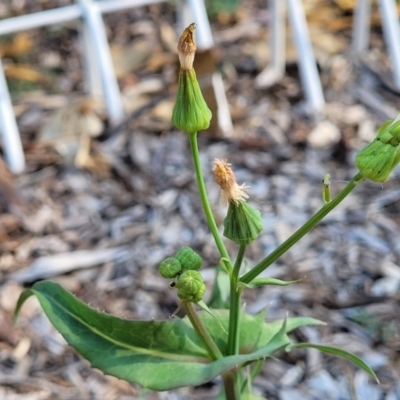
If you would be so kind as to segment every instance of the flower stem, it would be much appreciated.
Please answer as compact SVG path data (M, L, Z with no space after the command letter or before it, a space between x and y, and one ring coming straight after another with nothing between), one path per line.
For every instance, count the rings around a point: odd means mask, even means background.
M222 258L230 260L229 255L223 242L218 230L209 202L202 172L197 141L197 132L193 133L188 133L192 154L196 175L201 200L207 221L214 238L215 243Z
M227 353L229 355L233 355L238 354L239 348L239 327L240 309L240 305L241 291L237 287L239 279L239 274L246 248L246 244L241 244L238 253L233 270L230 281L230 304L228 336Z
M355 176L339 194L330 202L326 204L308 221L283 243L265 258L261 261L250 271L240 278L240 282L249 283L291 248L296 243L313 228L330 212L360 183L365 179L360 173Z
M185 301L184 306L186 313L194 328L198 334L205 345L209 354L213 360L215 360L223 358L223 355L217 346L215 342L209 333L199 317L194 307L194 303L186 302Z
M232 371L229 371L222 375L222 376L225 392L225 398L228 400L239 400L240 397L237 383L236 374L236 373Z

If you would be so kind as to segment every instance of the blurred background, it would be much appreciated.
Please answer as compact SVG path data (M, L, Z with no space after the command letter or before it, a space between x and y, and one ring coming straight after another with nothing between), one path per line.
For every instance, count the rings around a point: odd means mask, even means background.
M218 393L218 380L197 388L185 388L169 393L151 393L92 369L51 326L33 298L23 308L18 325L13 325L12 314L21 290L39 279L52 278L92 306L121 317L141 319L167 319L177 308L177 298L157 272L158 263L184 245L191 246L205 258L203 272L209 291L219 259L200 206L186 135L173 129L170 120L176 90L178 29L175 2L166 2L107 14L103 17L125 116L117 123L110 121L104 101L87 95L84 57L79 20L0 36L0 53L26 160L25 172L15 176L0 157L0 400L213 399ZM228 122L221 128L216 120L210 131L198 134L206 183L217 220L221 224L226 212L218 203L219 190L212 177L213 158L227 158L233 165L239 183L249 184L250 203L262 212L265 231L250 248L245 261L250 268L282 242L323 205L321 192L323 175L330 173L332 195L340 191L356 172L354 164L355 153L374 137L376 130L385 120L395 118L400 108L399 90L393 82L392 66L382 32L382 19L377 4L372 3L369 49L356 59L352 51L352 29L356 0L302 0L325 101L322 110L310 110L301 79L291 25L286 23L286 56L284 75L264 86L257 83L257 77L271 63L270 33L271 13L265 0L210 0L206 2L215 47L198 51L195 66L215 116L222 110ZM300 341L321 341L356 353L372 366L381 381L380 387L347 362L308 350L279 354L282 361L270 360L255 383L256 393L271 400L324 399L351 400L400 400L400 378L400 171L395 171L389 181L383 184L363 183L328 217L278 262L265 271L267 276L300 282L288 289L276 287L245 291L246 309L253 314L269 305L269 319L292 315L307 315L327 321L327 326L301 328L294 335ZM73 0L1 0L0 19L73 5ZM222 76L228 108L217 106L221 91L210 86L210 75ZM236 253L236 245L227 243L232 255Z

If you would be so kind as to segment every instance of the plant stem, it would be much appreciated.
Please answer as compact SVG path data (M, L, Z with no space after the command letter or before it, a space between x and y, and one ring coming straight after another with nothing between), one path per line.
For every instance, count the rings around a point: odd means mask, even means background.
M207 193L201 168L199 153L197 142L197 132L193 133L188 133L192 154L200 196L203 207L207 221L214 238L215 243L222 258L229 260L230 258L225 246L220 235L212 212ZM231 264L230 260L229 264Z
M225 395L226 400L239 400L240 397L238 389L238 386L236 382L236 373L232 371L228 371L228 372L222 375L223 383L224 383Z
M365 179L360 173L355 176L339 194L330 202L326 204L308 221L283 243L265 258L261 261L250 271L240 278L240 282L249 283L285 253L296 243L313 228L330 212L360 183Z
M228 334L227 355L233 355L238 354L239 346L239 327L240 309L240 305L241 291L237 287L239 279L239 274L246 248L246 245L240 244L239 250L231 277L230 282L230 292L229 325Z
M196 331L205 345L212 359L215 360L223 358L223 355L217 346L215 342L205 327L198 315L194 307L194 303L184 303L184 307L187 315L193 326Z
M255 361L254 365L250 372L248 377L247 378L243 383L241 389L241 393L243 393L247 385L249 388L249 393L251 389L251 385L254 380L259 374L260 373L265 360L266 359L261 359L256 361Z

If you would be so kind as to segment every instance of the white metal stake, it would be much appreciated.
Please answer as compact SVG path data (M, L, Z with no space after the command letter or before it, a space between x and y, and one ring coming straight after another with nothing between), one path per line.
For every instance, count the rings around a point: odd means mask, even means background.
M2 138L5 157L10 169L14 173L21 173L25 167L25 160L21 140L16 122L11 100L4 73L2 62L0 60L0 131L2 134Z
M371 4L370 0L358 0L354 16L352 39L352 49L355 55L359 55L363 52L368 48L369 39L370 35L370 22Z
M307 99L312 110L318 112L323 110L325 103L323 93L314 55L309 37L307 24L305 14L300 0L287 0L288 9L293 35L296 45L298 55L300 75L305 93Z
M94 53L94 46L91 40L90 33L89 35L87 24L82 21L81 26L80 37L82 45L83 55L83 64L85 80L85 92L91 95L91 97L100 99L104 97L102 86L101 78L99 73L99 69L96 64L96 57Z
M271 51L271 59L270 63L256 78L256 85L261 88L269 87L283 77L285 70L285 49L286 45L285 20L285 2L282 0L269 0L269 11L271 24L270 28L269 43Z
M400 88L400 29L398 15L395 0L379 0L380 11L382 16L382 22L383 30L392 64L394 84L399 90Z
M191 13L192 17L198 26L198 30L196 32L196 37L197 45L198 49L203 50L211 49L214 45L211 29L208 18L205 6L204 1L194 0L186 0L189 6Z
M145 6L165 2L168 0L101 0L96 2L99 8L102 13L106 13L118 11L131 8Z
M177 28L179 33L178 37L188 25L193 22L191 11L187 2L183 0L178 0L176 11L177 15ZM198 40L197 35L199 34L198 29L195 33L196 37L196 41Z
M48 25L56 24L66 22L71 20L78 19L81 15L81 11L79 5L73 5L65 7L33 13L2 20L0 22L0 35L12 33Z
M88 34L93 45L94 50L93 55L96 56L96 63L99 69L104 93L105 101L109 116L111 125L116 125L123 119L124 115L122 103L119 89L115 74L105 29L99 9L95 3L91 0L79 0L82 10L83 18L87 25L88 30Z

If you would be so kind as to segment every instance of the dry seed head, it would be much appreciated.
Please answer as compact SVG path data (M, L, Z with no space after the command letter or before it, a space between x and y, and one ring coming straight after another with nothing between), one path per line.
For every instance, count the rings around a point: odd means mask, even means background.
M196 28L196 24L192 23L184 30L179 40L177 48L178 50L181 69L188 70L193 68L193 64L196 48L194 37L194 32Z
M224 204L228 204L232 201L236 203L244 200L249 197L245 191L249 187L244 184L239 186L236 181L236 178L230 166L231 164L227 163L227 160L215 159L214 161L213 170L216 183L221 187L221 193L220 202Z

